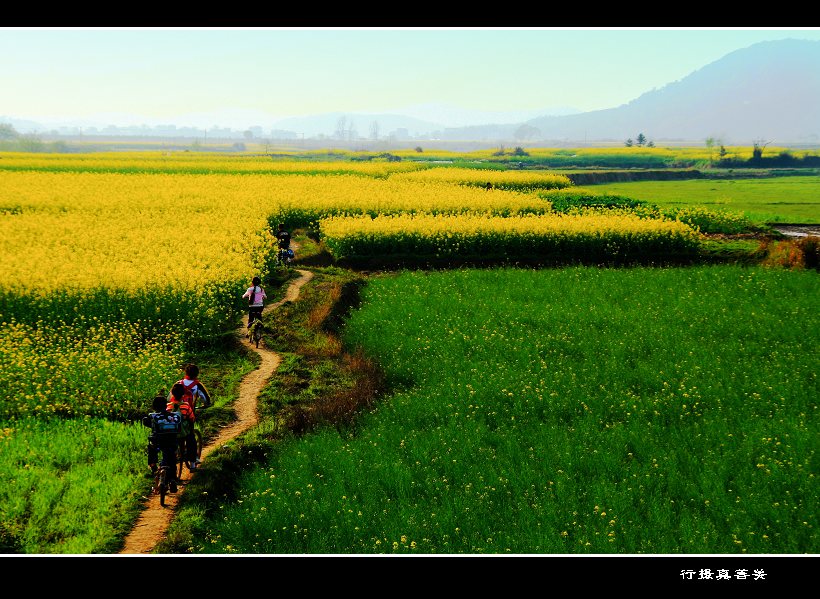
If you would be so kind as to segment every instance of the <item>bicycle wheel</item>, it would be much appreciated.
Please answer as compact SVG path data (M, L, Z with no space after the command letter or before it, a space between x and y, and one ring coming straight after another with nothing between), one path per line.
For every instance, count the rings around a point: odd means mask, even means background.
M165 507L165 499L167 491L167 473L168 471L167 467L161 467L159 475L159 485L160 505Z
M185 439L181 438L177 446L176 457L176 465L177 479L180 480L182 479L183 466L185 458L185 453L186 449L185 444Z
M259 346L259 344L262 337L262 333L261 326L257 326L254 331L254 335L253 336L256 347L257 349Z
M203 445L202 433L199 429L195 429L194 433L196 441L196 458L200 458L202 453Z

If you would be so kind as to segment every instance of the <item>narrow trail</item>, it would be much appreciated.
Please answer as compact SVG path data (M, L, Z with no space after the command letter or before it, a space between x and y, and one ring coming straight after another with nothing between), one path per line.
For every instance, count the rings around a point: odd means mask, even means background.
M257 404L258 395L267 381L279 366L281 359L277 353L263 347L257 348L247 340L244 322L237 330L237 334L245 346L259 354L262 361L258 368L245 376L240 385L238 397L234 404L237 420L220 431L219 435L205 446L202 451L203 468L206 465L206 458L212 451L256 425L258 421ZM184 493L186 485L196 473L188 473L189 478L182 481L177 493L166 495L166 507L160 506L158 495L151 495L146 502L146 508L141 514L134 527L125 539L124 547L119 554L149 554L163 538L175 514L179 496ZM266 307L266 310L274 309L289 301L294 301L299 295L302 286L313 277L313 273L305 270L297 270L301 277L291 282L283 299Z

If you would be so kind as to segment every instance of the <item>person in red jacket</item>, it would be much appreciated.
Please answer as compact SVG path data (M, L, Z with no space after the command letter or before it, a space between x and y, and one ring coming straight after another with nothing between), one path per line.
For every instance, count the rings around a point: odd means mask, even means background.
M196 364L191 363L186 366L186 373L184 378L176 383L182 386L182 401L188 405L192 416L191 421L190 434L186 439L186 459L189 463L189 467L193 470L200 465L201 461L197 455L196 447L196 443L193 430L193 423L196 419L196 409L200 401L203 408L210 406L212 402L210 395L202 382L197 379L200 371Z
M180 381L173 385L167 405L167 411L180 413L183 421L183 429L180 440L184 439L185 447L185 454L183 458L188 464L190 470L196 469L197 454L196 439L194 434L195 412L190 402L186 400L186 388Z

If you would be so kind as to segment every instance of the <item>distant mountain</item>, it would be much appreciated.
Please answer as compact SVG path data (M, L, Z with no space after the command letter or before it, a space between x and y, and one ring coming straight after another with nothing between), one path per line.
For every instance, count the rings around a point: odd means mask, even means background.
M541 139L597 140L634 138L642 131L651 140L703 140L709 137L719 138L725 143L750 144L755 140L790 142L820 142L820 42L789 39L761 43L735 51L680 80L646 93L629 103L620 107L567 116L538 118L527 121L528 125L537 128Z
M429 121L441 123L448 128L471 127L480 126L488 123L501 124L513 124L544 116L557 116L581 113L578 109L562 106L531 110L499 111L490 111L466 109L443 103L427 103L407 106L392 112Z
M273 126L278 129L291 130L308 137L324 135L332 138L340 127L347 132L353 130L358 137L368 138L374 122L378 127L378 136L382 138L386 137L392 132L399 131L406 136L412 136L427 135L434 131L443 129L444 125L407 116L394 114L384 114L332 112L328 113L298 117L289 117L276 121Z
M367 113L345 113L337 112L282 119L274 123L274 128L296 131L308 137L319 135L334 136L340 124L340 119L345 118L344 129L352 126L360 137L369 138L372 124L377 122L380 137L386 137L392 132L405 130L408 137L428 136L443 139L453 136L459 139L505 138L525 120L547 114L564 114L579 113L576 109L565 107L527 111L476 111L438 103L430 103L401 108L400 112L383 114Z

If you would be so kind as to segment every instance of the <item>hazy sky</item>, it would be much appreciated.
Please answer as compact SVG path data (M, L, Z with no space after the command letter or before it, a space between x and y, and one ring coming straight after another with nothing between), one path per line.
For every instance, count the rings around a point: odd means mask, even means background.
M263 111L276 118L334 111L394 112L408 106L436 102L473 110L506 111L568 106L584 111L614 107L627 102L652 89L680 79L728 53L760 41L790 38L820 40L820 29L648 29L411 28L407 29L343 28L255 29L115 28L0 28L0 114L22 118L82 118L101 113L131 113L148 119L172 122L176 115L234 109Z

